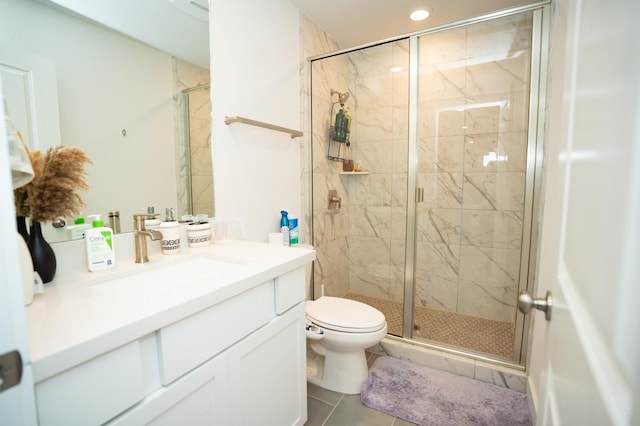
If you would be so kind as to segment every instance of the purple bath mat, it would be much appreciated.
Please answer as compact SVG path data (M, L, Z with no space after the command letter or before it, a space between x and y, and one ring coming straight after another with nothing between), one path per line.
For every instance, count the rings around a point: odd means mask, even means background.
M422 426L456 426L469 425L506 426L528 426L532 425L526 395L506 388L422 366L398 359L384 356L377 359L369 370L369 375L362 387L361 398L364 405Z

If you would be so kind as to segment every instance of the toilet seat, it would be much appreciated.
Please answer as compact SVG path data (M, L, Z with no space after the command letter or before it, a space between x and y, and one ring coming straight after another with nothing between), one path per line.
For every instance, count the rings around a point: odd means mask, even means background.
M386 323L384 315L378 310L366 304L352 300L334 297L324 296L316 300L307 302L306 311L308 319L318 326L332 330L350 333L366 333L378 331L384 327Z

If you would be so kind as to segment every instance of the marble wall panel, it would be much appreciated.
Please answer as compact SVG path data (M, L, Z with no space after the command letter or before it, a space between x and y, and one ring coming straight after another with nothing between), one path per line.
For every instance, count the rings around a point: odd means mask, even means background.
M397 142L406 147L408 144L408 131L409 111L408 104L406 101L405 103L397 104L393 106L392 120L392 137L395 143ZM405 157L405 163L406 161L406 155Z
M406 207L407 203L407 178L406 174L398 173L393 173L391 176L392 181L391 194L391 207Z
M399 174L406 175L408 171L408 138L396 137L394 134L392 157L392 169L394 174ZM399 122L394 122L394 127L397 125L404 125ZM396 114L394 109L394 111L394 117Z
M354 293L361 294L382 299L390 299L389 285L390 281L390 267L389 263L364 266L351 264L349 268L350 274L349 281L350 279L349 291Z
M327 153L332 104L336 99L331 94L332 90L344 91L348 89L349 79L349 61L345 56L338 56L307 64L301 68L301 80L304 86L301 93L303 109L301 114L305 135L305 148L302 153L302 165L310 165L303 169L302 184L303 198L311 201L301 207L310 211L302 213L313 220L313 235L306 241L315 245L317 258L314 264L314 297L320 297L323 286L327 295L342 296L349 291L349 268L347 239L349 223L349 214L347 190L339 176L342 164L334 161L327 160ZM339 45L325 32L301 13L300 19L301 29L301 59L339 50ZM337 211L328 209L328 193L329 189L336 189L344 201L343 208ZM307 87L307 71L312 75L311 87ZM307 111L307 98L310 94L311 100L311 111Z
M461 241L465 244L480 247L486 247L507 248L516 250L520 249L522 242L523 213L519 211L502 211L480 210L462 210Z
M376 46L369 48L357 50L349 54L350 63L351 67L350 72L354 77L363 76L375 76L388 74L390 69L398 63L394 59L394 47L395 43L389 43Z
M393 106L393 74L388 69L383 75L361 75L353 80L351 84L351 90L355 103L355 109L365 108L373 106L378 107Z
M349 233L350 237L372 237L389 240L391 236L391 211L388 207L380 206L350 206L350 215Z
M466 68L465 81L465 96L474 96L486 94L507 93L523 91L528 90L529 81L530 57L529 52L524 50L515 53L512 57L503 59L499 61L482 62Z
M391 207L391 239L400 239L404 241L406 236L407 208L406 206L401 206L397 207Z
M488 94L480 95L468 98L465 121L466 133L471 134L522 131L526 131L528 126L529 91L517 91L508 93Z
M394 161L392 161L394 153L394 145L392 140L379 140L374 142L358 141L357 146L354 142L352 150L352 157L356 163L366 170L372 171L378 174L383 173L392 173Z
M458 99L466 96L465 89L467 74L462 63L457 66L453 66L449 64L421 64L419 73L419 98L425 100L436 99L440 100L447 99Z
M509 52L529 49L531 45L532 17L531 13L526 13L480 22L467 27L467 57L472 58L487 56L506 57Z
M393 124L392 116L393 108L390 106L373 106L368 105L358 108L353 115L355 121L352 125L354 128L354 136L352 140L353 149L357 149L358 144L368 142L386 140L391 140L393 137L392 123Z
M478 281L460 280L458 287L459 291L458 295L457 310L459 313L472 316L478 316L478 312L491 312L490 319L500 321L515 322L516 304L517 292L514 286L509 284L505 285L492 285Z
M430 100L419 99L419 113L418 134L420 138L464 135L468 125L465 110L467 102L465 98L456 97L439 101L432 99Z
M362 206L366 205L385 206L391 206L391 196L393 179L391 174L373 174L360 176L344 175L343 179L348 180L350 184L349 187L349 195L348 199L350 204Z
M424 188L424 206L432 208L461 208L463 200L463 185L464 181L462 173L420 173L418 179L418 186Z
M481 247L462 245L460 248L460 258L459 276L461 280L467 280L499 285L516 285L518 281L519 275L520 251L517 249L507 249L492 247Z
M467 209L523 211L524 206L524 189L525 177L523 172L483 173L470 172L464 174L464 182L463 186L464 196L462 203L463 208Z
M445 136L420 138L419 146L419 157L418 166L421 171L426 172L462 172L464 169L464 162L466 161L465 150L465 137L461 135Z
M503 132L499 134L484 134L470 135L466 136L464 146L464 171L469 172L496 172L507 171L524 172L526 167L527 139L527 134L523 131L519 132Z
M420 65L431 64L446 64L457 63L467 57L467 46L468 40L466 27L461 27L435 33L423 38L419 38L419 57Z
M461 238L461 209L443 209L429 208L419 204L417 208L416 229L418 240L433 243L442 243L450 245L455 245L460 244Z

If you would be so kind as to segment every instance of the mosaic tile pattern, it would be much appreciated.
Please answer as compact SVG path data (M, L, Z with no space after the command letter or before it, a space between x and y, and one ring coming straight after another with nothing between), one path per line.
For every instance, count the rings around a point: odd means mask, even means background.
M457 348L466 349L511 359L513 350L513 341L515 329L513 323L491 320L416 306L413 338L433 341ZM344 297L362 302L374 307L384 313L388 324L388 333L400 336L402 332L402 303L395 302L348 292Z

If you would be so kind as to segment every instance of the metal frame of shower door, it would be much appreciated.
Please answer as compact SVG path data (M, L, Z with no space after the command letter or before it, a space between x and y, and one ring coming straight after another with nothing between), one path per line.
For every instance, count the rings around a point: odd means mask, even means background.
M525 289L534 294L533 288L535 277L535 270L538 252L539 224L541 205L543 150L545 131L545 118L549 52L550 14L550 5L533 11L531 59L529 102L529 116L527 140L527 154L525 180L525 199L523 221L523 228L518 293ZM528 335L530 328L531 315L525 315L516 309L513 361L524 366L529 342Z
M407 212L405 248L404 298L403 315L402 338L411 339L414 325L415 273L416 255L417 195L418 155L418 79L419 75L418 36L414 35L409 38L409 84L408 151L407 200Z

